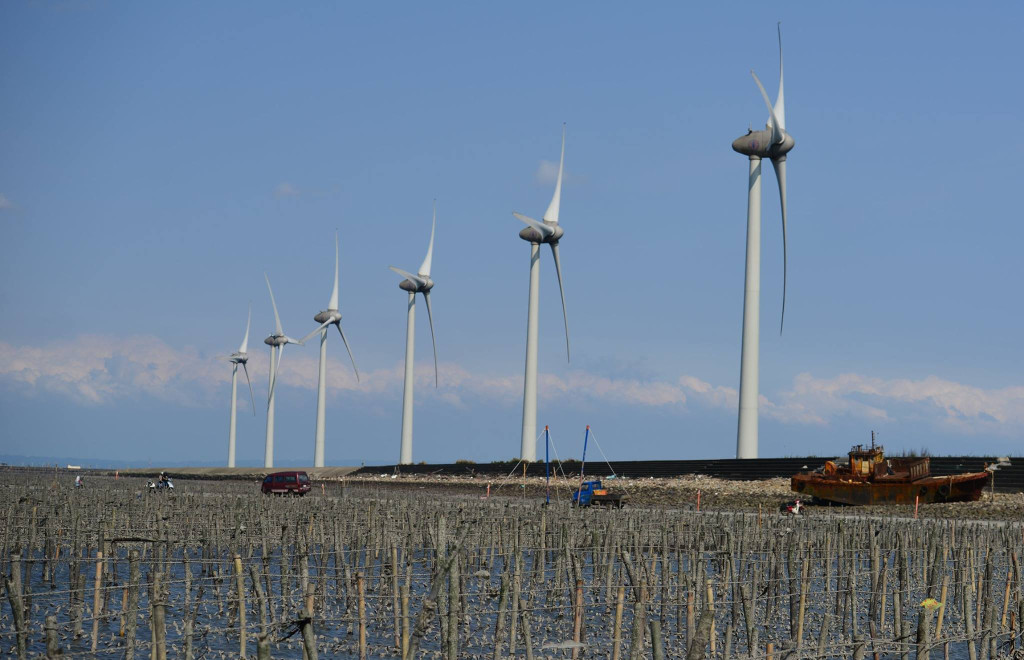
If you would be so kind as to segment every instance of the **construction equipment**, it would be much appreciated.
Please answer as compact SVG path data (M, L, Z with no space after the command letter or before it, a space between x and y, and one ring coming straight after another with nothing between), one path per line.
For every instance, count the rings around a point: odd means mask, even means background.
M621 508L625 497L622 494L610 492L602 486L601 480L584 481L580 488L573 492L572 497L572 505L585 507L594 506L610 506L614 508Z

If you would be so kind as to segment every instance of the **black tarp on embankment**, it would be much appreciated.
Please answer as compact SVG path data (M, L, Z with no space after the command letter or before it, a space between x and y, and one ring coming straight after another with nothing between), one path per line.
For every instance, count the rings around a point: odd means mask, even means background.
M730 480L754 480L791 476L797 472L818 468L828 459L821 457L791 458L676 460L626 461L588 461L586 472L596 476L612 474L632 478L655 477L675 477L692 474L698 474ZM514 464L503 463L485 463L419 464L399 466L399 473L406 474L469 475L506 476L513 470ZM962 456L958 457L931 456L931 470L933 475L941 476L965 472L981 472L987 463L995 463L997 457ZM1024 492L1024 457L1011 457L1010 466L997 469L994 488L1001 492ZM383 466L365 466L354 472L352 476L394 473L396 465ZM527 475L542 476L546 473L543 461L527 464ZM578 474L580 464L576 461L563 462L564 471ZM522 465L515 469L518 475L522 472Z

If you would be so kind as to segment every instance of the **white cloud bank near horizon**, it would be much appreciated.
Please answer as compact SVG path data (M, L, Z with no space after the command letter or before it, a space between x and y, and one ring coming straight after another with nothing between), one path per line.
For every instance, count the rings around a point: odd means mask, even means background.
M113 337L91 335L40 346L15 346L0 340L0 381L34 394L45 393L66 396L83 405L105 405L143 395L183 406L215 406L230 379L230 363L192 347L176 348L153 336ZM891 422L906 413L960 433L1016 434L1024 430L1024 385L988 389L929 376L923 379L886 379L851 373L824 378L798 373L790 389L760 397L762 416L782 423L825 426L840 416ZM693 407L735 414L738 396L734 387L714 385L690 374L671 380L617 378L576 370L563 375L543 373L538 377L540 397L582 405L589 403L671 409L682 413ZM470 372L457 364L443 361L440 366L440 388L434 389L432 365L426 362L417 365L417 395L462 408L474 400L519 403L522 391L522 374L495 375ZM344 391L370 397L400 397L403 373L401 364L362 373L358 384L348 361L328 358L328 388L332 396ZM284 353L279 385L310 390L316 389L316 354L292 350ZM249 368L259 409L266 397L266 353L260 350L251 354ZM244 381L239 394L239 405L247 407Z

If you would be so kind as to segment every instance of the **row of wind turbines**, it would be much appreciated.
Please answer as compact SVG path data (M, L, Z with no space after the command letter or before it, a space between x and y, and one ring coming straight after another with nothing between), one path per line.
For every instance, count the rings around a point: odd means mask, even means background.
M770 114L764 130L750 130L731 144L733 149L749 158L747 232L736 458L758 457L758 408L760 300L761 161L766 158L772 162L780 192L783 247L783 292L780 335L784 324L787 270L786 224L787 220L786 160L795 143L785 126L781 32L779 28L779 91L774 105L757 75L750 71ZM566 358L571 354L559 245L565 233L559 222L565 151L565 128L563 124L560 160L553 198L540 221L516 212L512 215L527 225L518 236L530 244L529 293L520 459L536 461L537 429L537 401L539 272L541 244L550 246L559 286L566 337ZM275 331L264 340L271 352L264 463L266 469L274 466L274 394L284 348L288 344L301 345L319 333L320 339L316 419L313 467L324 467L326 400L326 347L331 325L336 327L350 358L358 382L359 372L341 324L338 296L338 240L336 234L334 284L328 306L313 317L318 327L299 341L284 334L269 278L265 277L275 317ZM438 383L438 366L430 297L434 283L430 276L436 227L436 204L427 254L416 274L392 266L388 267L403 278L398 287L407 293L407 330L399 464L412 464L413 374L416 294L422 294L426 305L434 353L435 387ZM235 467L238 369L240 365L249 385L255 415L255 404L246 364L251 314L251 304L245 334L239 350L226 358L233 364L228 453L228 467Z
M301 339L291 338L284 332L269 277L264 274L275 318L275 331L263 341L270 347L270 368L264 460L264 468L274 467L274 418L276 382L284 349L287 344L303 345L317 334L321 337L318 370L317 405L313 467L325 466L326 380L326 348L331 326L336 327L350 359L358 382L359 378L358 368L341 324L342 316L339 310L339 250L337 233L335 239L335 260L333 289L326 310L321 310L313 317L318 327ZM416 293L422 293L426 304L434 349L435 385L437 384L437 356L429 294L434 284L430 277L436 222L436 205L427 255L415 275L392 266L392 270L404 278L398 286L408 292L408 319L403 408L401 463L412 463L412 420L415 299ZM225 358L232 363L232 388L228 451L228 467L236 467L237 403L238 368L241 366L249 386L254 415L256 408L250 379L247 371L249 334L251 322L251 303L245 333L238 351Z

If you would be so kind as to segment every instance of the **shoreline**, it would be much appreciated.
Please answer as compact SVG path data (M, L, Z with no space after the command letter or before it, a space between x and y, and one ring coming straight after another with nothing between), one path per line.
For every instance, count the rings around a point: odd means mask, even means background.
M626 495L626 506L696 510L699 491L701 511L738 511L776 515L781 504L797 499L798 494L790 490L789 478L777 478L754 481L734 481L699 475L689 475L682 477L602 480L607 489ZM480 476L424 476L358 475L339 479L348 487L402 491L426 490L438 494L486 497L489 483L491 498L530 499L543 499L546 491L545 478L538 477L494 479ZM1024 493L991 493L985 491L979 501L970 502L920 504L918 518L945 519L1007 520L1016 521L1024 519ZM810 516L838 512L848 515L879 515L913 518L913 505L851 506L807 505L804 514ZM551 479L551 501L568 501L572 490L578 486L579 475L568 475L564 478Z

